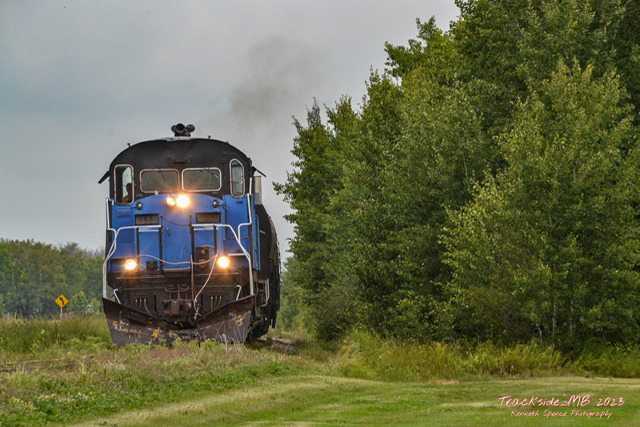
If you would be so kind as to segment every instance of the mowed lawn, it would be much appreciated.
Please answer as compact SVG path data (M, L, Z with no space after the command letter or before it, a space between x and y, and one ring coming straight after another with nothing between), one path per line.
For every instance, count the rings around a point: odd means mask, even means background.
M567 377L435 383L426 384L381 382L330 376L295 376L267 380L220 394L197 395L183 402L164 405L160 402L144 410L132 411L70 425L83 426L218 426L258 425L265 426L384 425L469 426L538 425L609 425L640 426L640 379L618 379ZM515 400L524 405L514 406ZM571 406L560 406L572 401Z

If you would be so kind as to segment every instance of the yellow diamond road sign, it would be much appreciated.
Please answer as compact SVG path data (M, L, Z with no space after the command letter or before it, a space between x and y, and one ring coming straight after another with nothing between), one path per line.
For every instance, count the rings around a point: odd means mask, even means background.
M58 305L62 308L68 304L69 302L69 300L63 295L61 295L55 300Z

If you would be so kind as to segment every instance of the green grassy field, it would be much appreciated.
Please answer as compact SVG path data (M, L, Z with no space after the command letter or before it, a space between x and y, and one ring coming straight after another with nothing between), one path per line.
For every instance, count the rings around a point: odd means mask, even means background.
M216 343L178 343L171 348L137 345L118 347L111 345L104 319L65 318L56 320L24 321L0 321L0 426L81 425L93 426L262 425L536 425L542 423L580 425L593 424L640 425L640 358L636 350L614 348L583 354L569 361L553 350L532 344L505 348L484 344L473 348L437 343L416 345L383 340L367 333L353 333L341 343L318 343L293 334L252 345L224 345Z
M220 394L195 396L187 400L160 407L151 407L71 425L86 426L171 426L176 425L207 426L264 425L270 426L293 425L383 425L387 426L410 425L470 426L535 425L546 423L557 425L585 425L589 424L640 425L640 380L589 379L572 377L519 380L493 380L440 384L427 384L383 382L336 377L306 375L267 380ZM556 398L560 404L568 403L575 394L580 394L584 406L513 407L504 405L503 396L512 395L530 399L533 395L547 401ZM623 406L596 406L609 396L624 397Z

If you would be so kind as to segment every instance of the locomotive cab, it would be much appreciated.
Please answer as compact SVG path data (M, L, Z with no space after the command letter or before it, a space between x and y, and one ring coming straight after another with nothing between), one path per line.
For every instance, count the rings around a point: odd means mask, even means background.
M190 137L193 126L175 125L175 137L147 141L132 145L116 156L102 180L109 178L109 196L106 201L107 218L103 294L104 307L114 342L121 344L162 340L170 342L177 338L239 342L266 333L270 325L274 327L279 305L279 257L274 227L261 201L253 192L260 178L248 157L230 144L218 140Z

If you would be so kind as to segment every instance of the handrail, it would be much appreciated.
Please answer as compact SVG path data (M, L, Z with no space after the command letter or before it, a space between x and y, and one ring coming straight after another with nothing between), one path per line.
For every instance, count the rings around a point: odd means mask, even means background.
M124 230L145 228L146 229L156 228L158 229L162 227L159 225L148 225L144 226L127 226L118 228L117 230L109 227L106 231L108 232L115 233L113 238L112 243L106 256L103 265L103 298L107 298L107 264L115 252L117 248L117 243L120 232Z

